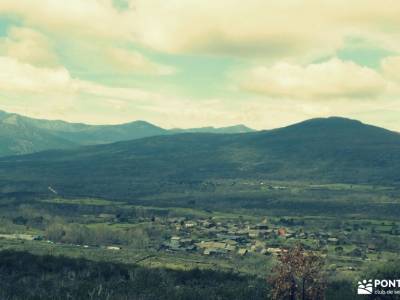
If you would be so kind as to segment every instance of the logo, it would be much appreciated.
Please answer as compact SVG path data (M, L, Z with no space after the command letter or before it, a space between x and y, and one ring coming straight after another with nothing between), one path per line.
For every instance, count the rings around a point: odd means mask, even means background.
M369 295L373 293L373 283L371 278L370 280L366 281L368 280L359 281L358 283L357 294L362 295Z
M373 280L366 280L358 281L357 288L357 295L369 295L373 294L378 295L400 295L400 279L377 279Z

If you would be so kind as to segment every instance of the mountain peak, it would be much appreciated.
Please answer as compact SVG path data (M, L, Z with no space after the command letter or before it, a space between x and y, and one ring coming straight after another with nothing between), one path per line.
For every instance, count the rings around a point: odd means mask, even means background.
M121 124L122 126L126 125L129 126L133 125L135 126L152 127L156 127L160 128L160 127L149 122L142 120L134 120L136 121L132 121L127 123Z
M338 125L365 125L360 121L353 119L343 117L335 116L330 116L332 117L320 118L315 118L307 120L294 125L301 125L299 124L310 125Z
M275 137L283 138L284 137L299 141L306 140L313 140L316 142L330 143L335 140L347 141L342 145L344 146L348 143L357 141L373 139L379 141L390 139L398 139L400 135L396 132L391 131L386 129L363 123L357 120L340 117L315 118L307 120L281 128L268 131L265 131L264 134L270 133Z
M281 128L276 130L299 130L303 132L312 131L346 131L355 129L359 130L362 128L379 128L374 126L365 124L357 120L342 117L332 116L333 117L320 118L316 118L310 119ZM385 130L380 128L378 129Z

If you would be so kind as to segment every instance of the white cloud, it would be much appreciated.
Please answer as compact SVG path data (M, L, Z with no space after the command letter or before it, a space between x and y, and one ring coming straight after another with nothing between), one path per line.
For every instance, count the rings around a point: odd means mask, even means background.
M141 53L119 45L126 45L134 41L134 31L129 24L133 11L117 10L109 0L101 1L91 0L79 1L75 0L67 1L50 0L38 1L33 0L19 1L6 1L0 1L0 15L5 14L18 15L24 23L31 27L13 27L8 30L6 37L0 39L0 54L16 58L22 62L38 66L52 67L59 66L59 62L53 44L68 42L67 47L79 47L78 51L70 53L61 49L62 54L70 60L77 61L83 65L101 72L107 71L117 73L132 74L169 75L177 71L172 67L154 62Z
M400 43L394 43L400 32L400 2L387 0L378 2L357 0L352 2L341 0L321 1L313 0L299 1L295 0L279 1L251 0L247 1L233 0L207 1L195 0L182 1L178 0L167 1L155 0L136 0L135 5L135 17L132 22L140 41L144 44L159 50L174 53L198 53L232 55L250 57L277 58L282 57L305 61L311 61L315 58L334 54L338 49L342 48L346 36L356 36L370 38L374 41L386 41L385 44L392 49L400 50Z
M152 62L142 54L136 51L113 47L105 50L106 62L114 68L117 72L134 73L150 74L159 75L170 75L176 72L176 71L173 67Z
M381 66L383 72L387 77L399 82L400 84L400 56L391 56L383 59Z
M49 91L65 91L71 79L68 71L63 68L54 69L40 68L24 63L22 63L15 59L3 56L0 59L0 68L2 71L0 74L0 89L3 91L19 92L23 93L28 92L41 93Z
M139 89L111 87L98 84L93 82L81 80L71 77L70 73L65 68L61 67L56 69L42 68L23 63L9 57L0 57L0 68L2 71L0 74L0 89L4 92L10 92L22 94L39 94L43 96L50 96L56 93L60 96L83 93L98 97L106 97L119 99L132 100L138 99L145 100L159 97L155 94L150 93Z
M240 75L240 86L243 90L261 94L273 97L284 97L296 99L326 99L349 98L374 98L378 97L385 92L387 83L383 77L372 69L360 66L352 62L336 59L332 59L326 62L311 64L304 66L285 63L277 63L270 67L261 66L255 67L247 71Z
M8 0L0 1L0 13L14 15L22 18L24 23L40 28L44 31L57 35L102 38L109 39L125 39L131 36L129 27L126 22L129 21L128 13L115 9L111 0L70 0L66 1L52 0L24 0L20 1Z
M224 126L242 123L258 129L278 127L309 118L336 115L355 118L394 129L400 130L395 118L400 112L400 107L397 100L381 100L378 105L374 100L356 101L349 101L345 99L337 99L333 101L319 101L303 99L303 101L291 100L281 96L269 97L258 95L247 97L246 101L235 101L222 98L200 99L195 100L174 95L150 92L142 89L107 86L88 81L82 80L72 77L68 71L62 68L41 68L22 63L14 59L6 57L0 57L0 69L4 70L0 75L0 109L6 110L40 118L61 119L69 121L99 124L128 122L134 120L143 119L165 127L196 127L209 125L216 126ZM351 71L354 76L364 76L357 70L345 69ZM389 119L385 119L382 115L387 115Z
M201 0L172 0L168 1L156 0L134 0L128 1L125 9L117 9L110 0L71 0L67 1L51 0L1 0L0 5L0 12L16 15L22 18L25 23L57 35L76 36L92 39L98 39L136 42L160 51L172 53L185 53L216 54L270 58L280 57L310 60L316 57L330 55L343 46L344 38L355 35L382 41L390 48L400 50L400 43L395 42L400 35L400 2L391 0L375 1L355 0L350 3L344 0L335 0L323 1L311 0L299 1L295 0L281 1L251 0L246 1L234 0L205 1Z
M11 27L8 31L6 37L0 39L0 53L3 55L13 57L22 62L40 66L48 66L53 67L59 65L58 59L54 49L49 39L41 33L32 29L25 27Z

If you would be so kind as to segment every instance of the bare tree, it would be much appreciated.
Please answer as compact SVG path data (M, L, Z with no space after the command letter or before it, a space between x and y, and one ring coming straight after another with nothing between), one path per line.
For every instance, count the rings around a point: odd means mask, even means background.
M274 274L269 281L272 287L271 296L272 299L309 300L320 299L324 299L325 283L323 272L324 261L322 257L310 251L305 251L301 245L298 245L281 254L279 258L279 263L274 269Z

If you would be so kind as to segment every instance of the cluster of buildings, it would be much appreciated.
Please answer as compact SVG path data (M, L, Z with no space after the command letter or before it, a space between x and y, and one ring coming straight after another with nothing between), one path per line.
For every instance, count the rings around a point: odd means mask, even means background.
M218 221L214 219L208 219L188 220L185 218L174 218L168 220L169 225L174 229L175 235L161 245L161 249L168 251L176 251L199 252L205 255L218 255L223 256L235 254L242 256L252 252L267 254L279 255L284 250L278 247L267 246L267 240L279 238L287 238L294 235L289 230L283 227L276 227L269 225L266 219L257 224L252 224L248 221L241 222L225 221Z
M174 234L161 245L161 249L167 251L177 251L196 252L205 255L215 255L220 256L237 255L242 256L252 253L256 253L279 256L285 249L286 241L289 239L316 241L319 246L332 245L340 245L343 241L335 235L323 231L309 232L305 232L302 227L284 227L272 224L265 219L258 223L252 223L248 220L232 219L222 220L214 218L192 220L183 218L169 218L166 222Z

